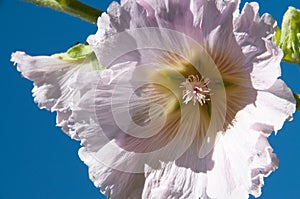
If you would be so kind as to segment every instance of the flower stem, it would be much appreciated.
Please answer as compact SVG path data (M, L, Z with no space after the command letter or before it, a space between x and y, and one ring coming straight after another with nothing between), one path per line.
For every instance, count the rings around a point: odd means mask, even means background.
M101 15L102 11L87 5L77 0L24 0L38 5L46 7L77 17L82 19L93 24L97 24L97 18Z

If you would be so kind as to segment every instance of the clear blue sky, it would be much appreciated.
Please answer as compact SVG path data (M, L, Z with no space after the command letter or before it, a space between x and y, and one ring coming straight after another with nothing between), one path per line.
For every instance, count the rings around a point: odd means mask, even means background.
M88 178L87 168L79 158L77 152L80 146L78 142L72 140L62 132L59 128L55 127L55 114L47 111L38 109L31 96L32 83L21 76L9 61L11 52L18 50L23 50L32 55L47 55L64 51L77 42L84 42L87 36L97 31L95 26L75 18L19 0L0 0L1 43L0 48L0 89L2 93L0 99L1 109L0 120L1 128L0 133L1 137L0 154L1 159L0 168L0 199L18 199L22 198L29 199L95 199L103 198L99 192ZM280 166L278 170L265 180L265 185L261 199L280 199L284 198L299 199L300 175L300 157L299 152L300 142L300 114L296 113L293 122L287 123L277 136L271 136L270 141L280 160ZM289 4L300 8L300 0L260 0L260 13L269 12L281 25L281 19ZM297 65L282 64L283 78L292 89L300 94L300 71ZM85 2L105 11L110 2L106 0L86 0Z

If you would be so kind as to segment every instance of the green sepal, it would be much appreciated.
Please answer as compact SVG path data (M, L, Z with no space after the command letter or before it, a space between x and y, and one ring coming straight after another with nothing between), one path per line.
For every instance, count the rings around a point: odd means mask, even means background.
M275 44L279 46L280 44L281 35L281 31L279 27L277 27L275 31L275 34L273 38L272 39L272 40Z
M93 52L93 50L89 45L85 44L82 44L80 43L73 46L64 53L55 54L54 56L65 61L76 61L80 60L85 59L90 56Z
M80 43L73 46L64 53L60 53L52 55L54 57L58 59L60 59L67 62L72 62L77 63L75 62L82 63L87 63L92 64L94 70L101 70L105 69L105 67L101 65L100 65L94 52L93 53L93 49L87 44L82 44Z
M282 49L284 53L284 57L283 60L287 62L299 64L300 66L300 11L293 7L289 7L285 14L284 13L282 24L282 29L277 28L275 35L272 40Z

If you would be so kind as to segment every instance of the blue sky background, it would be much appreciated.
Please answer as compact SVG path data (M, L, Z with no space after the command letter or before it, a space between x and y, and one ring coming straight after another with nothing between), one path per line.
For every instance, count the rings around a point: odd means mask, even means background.
M0 0L0 23L1 27L0 34L0 89L1 93L0 102L1 107L0 118L1 127L0 132L1 139L0 150L0 199L18 199L22 198L29 199L95 199L104 198L88 178L87 168L79 158L77 152L80 146L78 142L71 139L55 126L55 114L47 111L38 109L31 96L32 82L22 78L10 61L10 53L17 50L22 50L32 55L50 55L54 53L65 51L77 42L84 42L87 36L94 33L97 27L81 20L46 8L38 7L20 0ZM300 115L296 112L293 122L287 122L277 136L271 136L270 141L280 160L280 166L278 170L266 179L261 199L280 199L284 198L299 199L300 175L299 165L300 161L299 149L300 145ZM281 25L281 17L290 4L300 9L300 0L260 0L260 13L269 12ZM282 68L283 78L294 91L300 93L300 71L297 66L283 63ZM85 2L105 11L110 2L106 0L86 0Z

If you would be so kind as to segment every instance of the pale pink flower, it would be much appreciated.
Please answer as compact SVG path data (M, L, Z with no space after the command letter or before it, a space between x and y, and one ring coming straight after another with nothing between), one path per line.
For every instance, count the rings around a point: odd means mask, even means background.
M112 3L108 9L98 20L98 32L87 39L102 66L106 66L105 70L97 70L91 66L89 59L77 62L59 60L55 57L32 57L20 52L12 54L12 61L16 62L24 77L34 81L34 98L40 107L57 112L57 124L73 138L81 141L82 147L79 151L80 158L88 165L90 177L96 186L101 188L102 193L113 198L195 198L239 199L248 198L249 194L260 196L264 178L277 168L278 161L267 139L271 132L281 129L285 120L290 119L295 111L295 101L291 91L279 77L282 52L270 41L277 23L268 15L258 16L258 3L247 3L240 13L238 9L239 1L210 0L125 0L120 3Z

